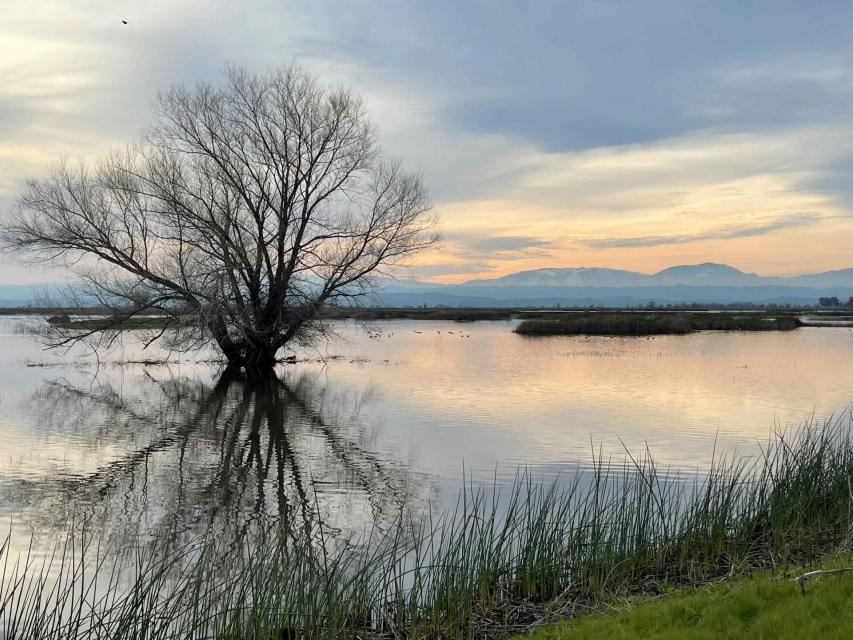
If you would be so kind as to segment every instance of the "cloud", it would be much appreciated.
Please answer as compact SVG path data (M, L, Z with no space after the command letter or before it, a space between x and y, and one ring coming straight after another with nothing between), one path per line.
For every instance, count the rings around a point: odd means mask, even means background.
M799 271L848 266L844 216L853 208L853 40L849 39L853 3L789 1L768 11L764 3L603 0L496 4L487 0L410 3L382 0L356 6L347 0L250 0L240 4L217 0L158 0L119 7L105 0L79 2L7 0L0 21L0 206L12 196L25 176L36 174L58 154L95 156L134 137L151 119L151 99L157 90L175 83L215 79L227 59L259 69L296 60L329 82L349 85L363 94L388 151L425 175L448 239L444 255L431 255L434 276L587 263L638 268L670 260L682 246L702 241L716 253L704 258L723 262L752 236L768 245L751 247L750 259L805 262ZM791 240L791 231L807 232L822 240L820 256Z
M504 253L546 248L551 246L551 242L540 238L525 236L488 236L484 237L464 236L457 236L457 240L461 242L467 247L477 252L484 253Z
M536 236L520 235L483 235L473 231L456 231L445 234L445 254L453 258L460 264L470 262L485 267L475 272L486 272L490 269L500 268L500 264L547 257L556 246L553 242Z
M532 4L501 4L439 0L426 4L412 4L394 13L396 27L377 34L374 14L364 11L352 36L341 39L359 53L369 42L372 64L392 76L416 75L422 84L449 97L442 106L441 120L458 131L502 134L525 139L546 152L651 142L703 130L738 132L779 124L801 125L819 118L844 117L849 110L850 86L825 70L847 66L853 49L847 26L853 18L853 5L841 2L810 3L793 1L769 11L761 4L744 4L734 0L706 3L666 0L650 3L607 0L568 3L548 0ZM404 43L394 34L400 29L407 35Z
M815 225L826 219L822 215L811 213L798 213L770 221L730 226L718 229L700 232L670 235L659 235L632 237L595 238L581 241L586 247L598 249L609 248L623 248L652 247L664 245L682 244L710 240L722 240L762 236L780 230Z
M493 266L486 263L464 262L458 263L436 263L421 265L414 265L406 268L396 275L418 279L423 278L430 278L438 276L448 276L488 272Z

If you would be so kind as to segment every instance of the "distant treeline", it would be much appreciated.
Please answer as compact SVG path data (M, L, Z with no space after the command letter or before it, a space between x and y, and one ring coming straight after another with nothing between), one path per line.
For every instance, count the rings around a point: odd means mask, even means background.
M842 307L853 308L853 295L845 302L834 296L831 297L821 297L818 302L818 307L831 308L835 308Z

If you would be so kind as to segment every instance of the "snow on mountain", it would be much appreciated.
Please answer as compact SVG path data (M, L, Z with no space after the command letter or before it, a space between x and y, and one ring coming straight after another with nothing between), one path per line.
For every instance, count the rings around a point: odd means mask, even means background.
M522 286L570 287L608 287L643 286L648 284L649 276L645 274L624 270L604 268L547 268L529 271L524 271L493 279L470 280L462 285L467 287Z
M760 276L753 273L747 273L725 264L707 262L702 264L672 266L651 275L625 270L602 268L550 268L519 272L492 279L481 279L469 281L460 286L467 287L563 287L572 288L595 287L643 287L680 285L698 287L706 286L721 287L768 286L827 287L853 287L853 268L821 273L788 277Z
M760 276L750 273L745 273L728 265L708 262L694 265L680 265L661 270L652 276L655 285L718 286L745 286L766 284Z

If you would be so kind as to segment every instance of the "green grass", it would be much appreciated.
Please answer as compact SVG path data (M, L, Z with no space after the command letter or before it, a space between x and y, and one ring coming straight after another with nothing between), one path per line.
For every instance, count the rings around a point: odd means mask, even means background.
M522 321L514 331L519 334L534 336L567 335L642 336L672 334L677 335L709 330L720 331L752 331L793 330L803 325L797 318L789 315L750 314L743 315L716 313L658 313L625 312L621 313L594 313L566 314L557 318L541 318Z
M853 572L820 576L805 581L805 593L802 593L798 582L792 582L791 575L799 576L805 569L780 573L766 573L747 578L735 579L691 590L683 590L652 600L642 600L626 608L624 603L614 603L615 607L626 609L618 613L583 615L576 619L540 628L517 640L616 640L641 638L649 640L723 640L747 638L762 640L853 639ZM853 559L842 556L824 564L825 568L852 567Z
M114 564L92 559L69 536L53 562L13 558L0 541L0 637L28 639L304 638L309 639L353 637L462 638L518 632L542 617L577 608L595 608L616 598L633 598L781 566L814 564L850 541L853 534L853 445L850 415L829 424L807 425L795 433L774 433L759 457L715 460L710 471L692 478L677 478L658 469L650 455L626 458L627 465L601 460L556 484L540 484L522 473L507 495L473 487L462 493L456 510L413 520L401 513L397 527L369 533L369 538L331 544L323 523L294 523L283 519L279 530L235 541L213 537L188 544L126 550Z

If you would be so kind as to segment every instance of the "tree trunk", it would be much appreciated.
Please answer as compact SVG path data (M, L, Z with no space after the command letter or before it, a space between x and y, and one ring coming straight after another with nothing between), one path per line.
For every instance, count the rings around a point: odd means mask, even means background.
M265 367L249 367L229 361L220 379L228 382L239 381L246 389L254 391L269 391L275 389L280 382L273 366Z
M276 355L277 349L265 345L259 346L251 345L243 352L241 366L246 370L267 370L273 368L277 362Z
M248 347L226 355L228 363L226 368L234 375L243 377L248 384L255 386L268 384L268 381L277 379L274 368L277 362L276 355L277 349L263 346Z
M238 370L242 369L248 373L253 372L264 372L272 369L277 362L276 355L278 351L278 346L256 342L238 341L232 340L228 333L225 320L219 315L210 327L213 337L227 360L229 369Z

